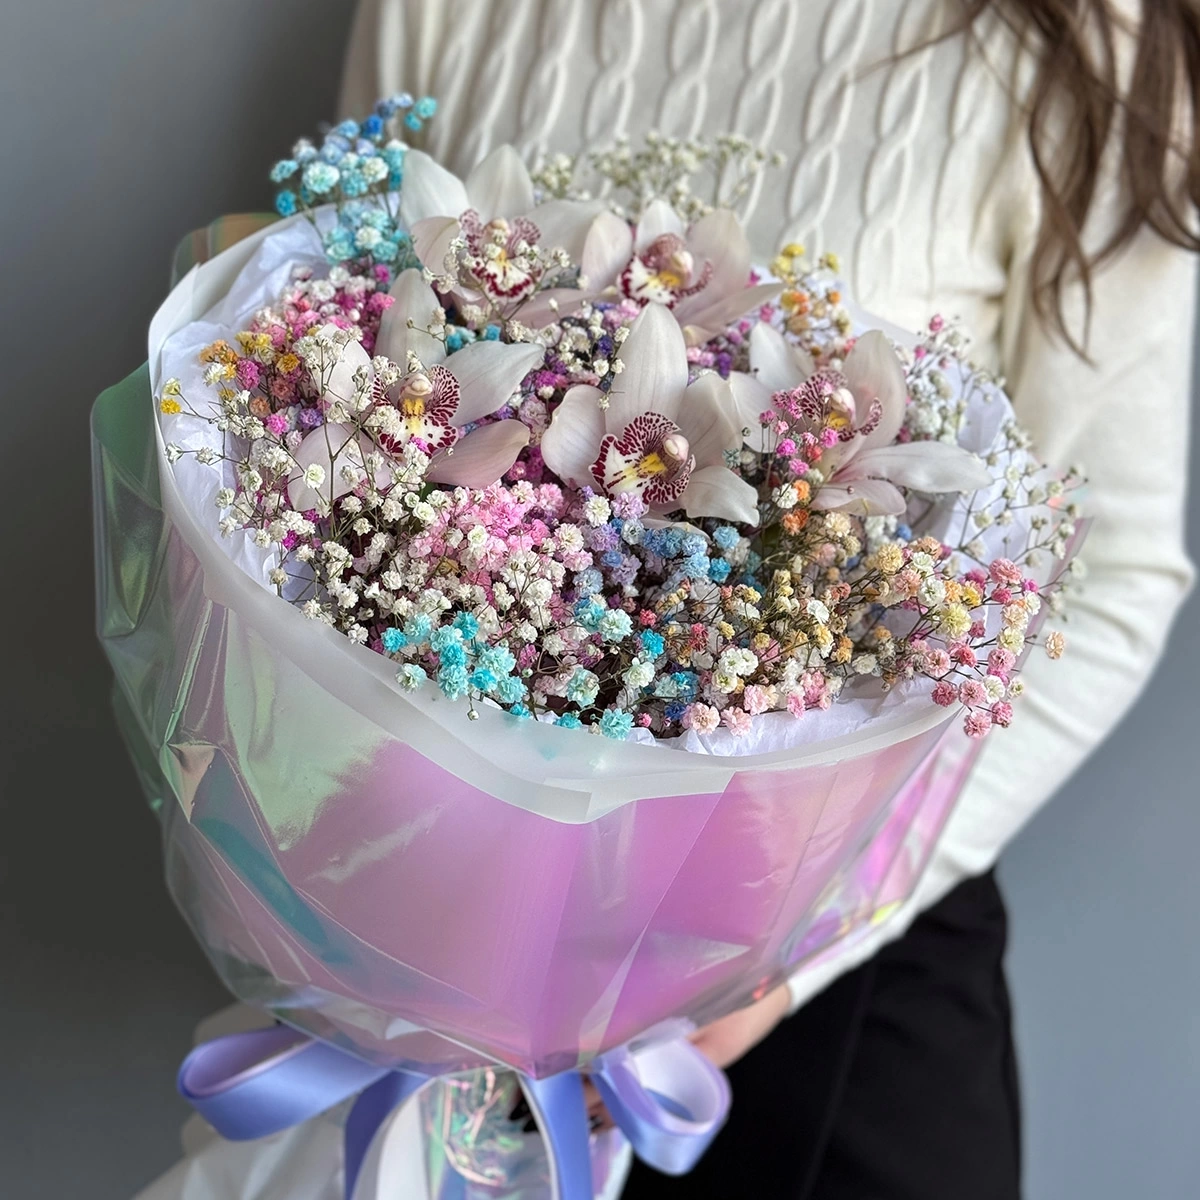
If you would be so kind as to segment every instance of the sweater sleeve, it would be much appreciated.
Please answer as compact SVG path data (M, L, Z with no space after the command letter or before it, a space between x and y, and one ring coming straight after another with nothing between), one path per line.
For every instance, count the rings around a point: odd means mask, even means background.
M1162 651L1172 622L1193 578L1183 539L1196 277L1196 258L1144 230L1127 249L1096 272L1087 362L1050 333L1030 306L1027 272L1015 272L1010 280L1003 332L1004 359L1015 409L1043 459L1059 468L1078 462L1089 480L1079 499L1092 523L1081 557L1088 575L1070 598L1066 623L1067 654L1054 664L1035 650L1022 673L1027 687L1011 729L994 731L934 851L915 896L862 941L795 973L790 984L795 1007L905 931L914 918L964 878L991 868L1007 842L1111 731L1144 688ZM1016 234L1013 261L1029 262L1036 225L1032 212ZM1083 312L1079 288L1066 297L1076 329Z

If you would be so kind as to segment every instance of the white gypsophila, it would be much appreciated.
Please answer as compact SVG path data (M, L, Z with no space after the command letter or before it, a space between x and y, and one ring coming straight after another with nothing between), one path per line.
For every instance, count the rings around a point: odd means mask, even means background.
M751 674L757 669L759 662L757 655L748 649L736 647L730 647L722 652L719 661L723 667L740 676L747 676Z
M944 602L946 593L945 584L943 580L935 576L931 576L923 581L918 591L918 598L921 604L930 608L935 608Z
M998 632L996 639L999 646L1015 654L1019 654L1024 647L1026 638L1023 631L1015 626L1006 626Z
M856 674L863 675L871 674L877 670L878 666L878 660L875 654L865 653L857 656L852 660L851 667Z
M601 496L593 496L586 501L584 508L585 517L590 525L598 527L607 523L611 515L611 507L608 500Z
M576 524L565 523L559 526L555 532L555 538L560 548L564 553L571 554L582 552L584 546L584 539L581 531Z
M850 518L847 514L837 511L826 513L824 519L825 527L829 534L838 539L851 533L852 529Z
M822 602L815 598L811 598L806 602L805 610L809 616L813 617L818 622L823 624L829 621L830 616L830 612L827 606Z
M624 681L632 689L640 689L647 686L653 681L655 674L655 668L653 664L635 658L624 673Z
M996 676L989 674L982 681L985 692L990 703L996 703L1004 698L1007 688L1003 680Z
M405 690L413 691L422 686L427 680L427 676L423 669L414 664L406 664L399 669L396 679Z
M712 673L712 688L727 696L736 689L738 682L738 676L731 671L723 670L719 667Z
M544 578L532 580L526 591L526 598L528 602L543 605L549 602L553 594L553 586L550 581Z

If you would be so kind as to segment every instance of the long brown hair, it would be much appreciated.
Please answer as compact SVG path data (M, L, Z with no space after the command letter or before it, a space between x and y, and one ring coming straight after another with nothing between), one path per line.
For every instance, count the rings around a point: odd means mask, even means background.
M1176 246L1200 252L1195 216L1200 197L1200 0L1143 0L1137 27L1113 8L1110 0L962 0L965 10L961 29L971 30L985 11L996 10L1033 53L1037 64L1029 97L1027 138L1042 191L1043 207L1033 264L1033 299L1036 313L1082 354L1082 343L1068 327L1063 297L1070 281L1079 282L1089 303L1093 272L1148 226ZM1096 198L1103 155L1115 152L1118 156L1121 193L1115 217L1098 246L1085 247L1082 229ZM1136 39L1131 70L1118 71L1118 39L1130 34Z

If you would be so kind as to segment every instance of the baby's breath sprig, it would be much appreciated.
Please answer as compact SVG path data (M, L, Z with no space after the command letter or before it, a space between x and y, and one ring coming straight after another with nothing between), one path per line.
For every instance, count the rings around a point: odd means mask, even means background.
M736 208L765 168L782 166L783 158L740 134L726 133L708 137L676 138L649 132L637 148L625 137L610 146L585 156L554 155L545 160L532 177L548 196L585 200L595 193L603 193L616 213L635 223L649 203L656 199L666 200L689 224L719 207Z
M269 177L277 186L274 207L283 218L302 212L317 226L317 209L332 204L337 221L321 231L326 255L332 264L352 263L379 268L388 278L409 266L418 265L410 239L399 223L397 194L403 178L404 157L412 140L436 114L437 102L431 97L416 99L404 92L380 101L364 121L345 120L326 131L320 145L305 137L295 143L290 156L275 163ZM403 137L395 135L399 127L405 132Z

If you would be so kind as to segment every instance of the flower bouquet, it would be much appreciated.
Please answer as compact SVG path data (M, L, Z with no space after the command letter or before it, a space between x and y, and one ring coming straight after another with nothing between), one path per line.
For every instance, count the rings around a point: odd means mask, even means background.
M962 335L936 316L919 337L883 326L849 307L832 255L812 263L793 245L757 269L733 204L771 156L742 139L659 140L527 170L511 147L497 148L461 181L412 144L435 105L401 96L296 148L273 169L280 219L197 266L178 283L151 324L148 369L100 398L95 416L100 632L117 677L117 710L145 787L163 822L169 889L230 990L280 1023L200 1046L181 1071L181 1088L220 1132L278 1154L296 1126L337 1130L326 1174L350 1195L590 1197L619 1186L627 1144L662 1170L686 1171L716 1131L729 1100L723 1077L691 1050L686 1032L737 1008L856 935L911 892L982 737L1012 721L1020 658L1036 639L1056 658L1064 641L1037 626L1059 607L1080 522L1069 492L1080 481L1037 462L998 382L969 364ZM582 1075L594 1079L622 1132L588 1135ZM733 183L702 200L704 178Z

